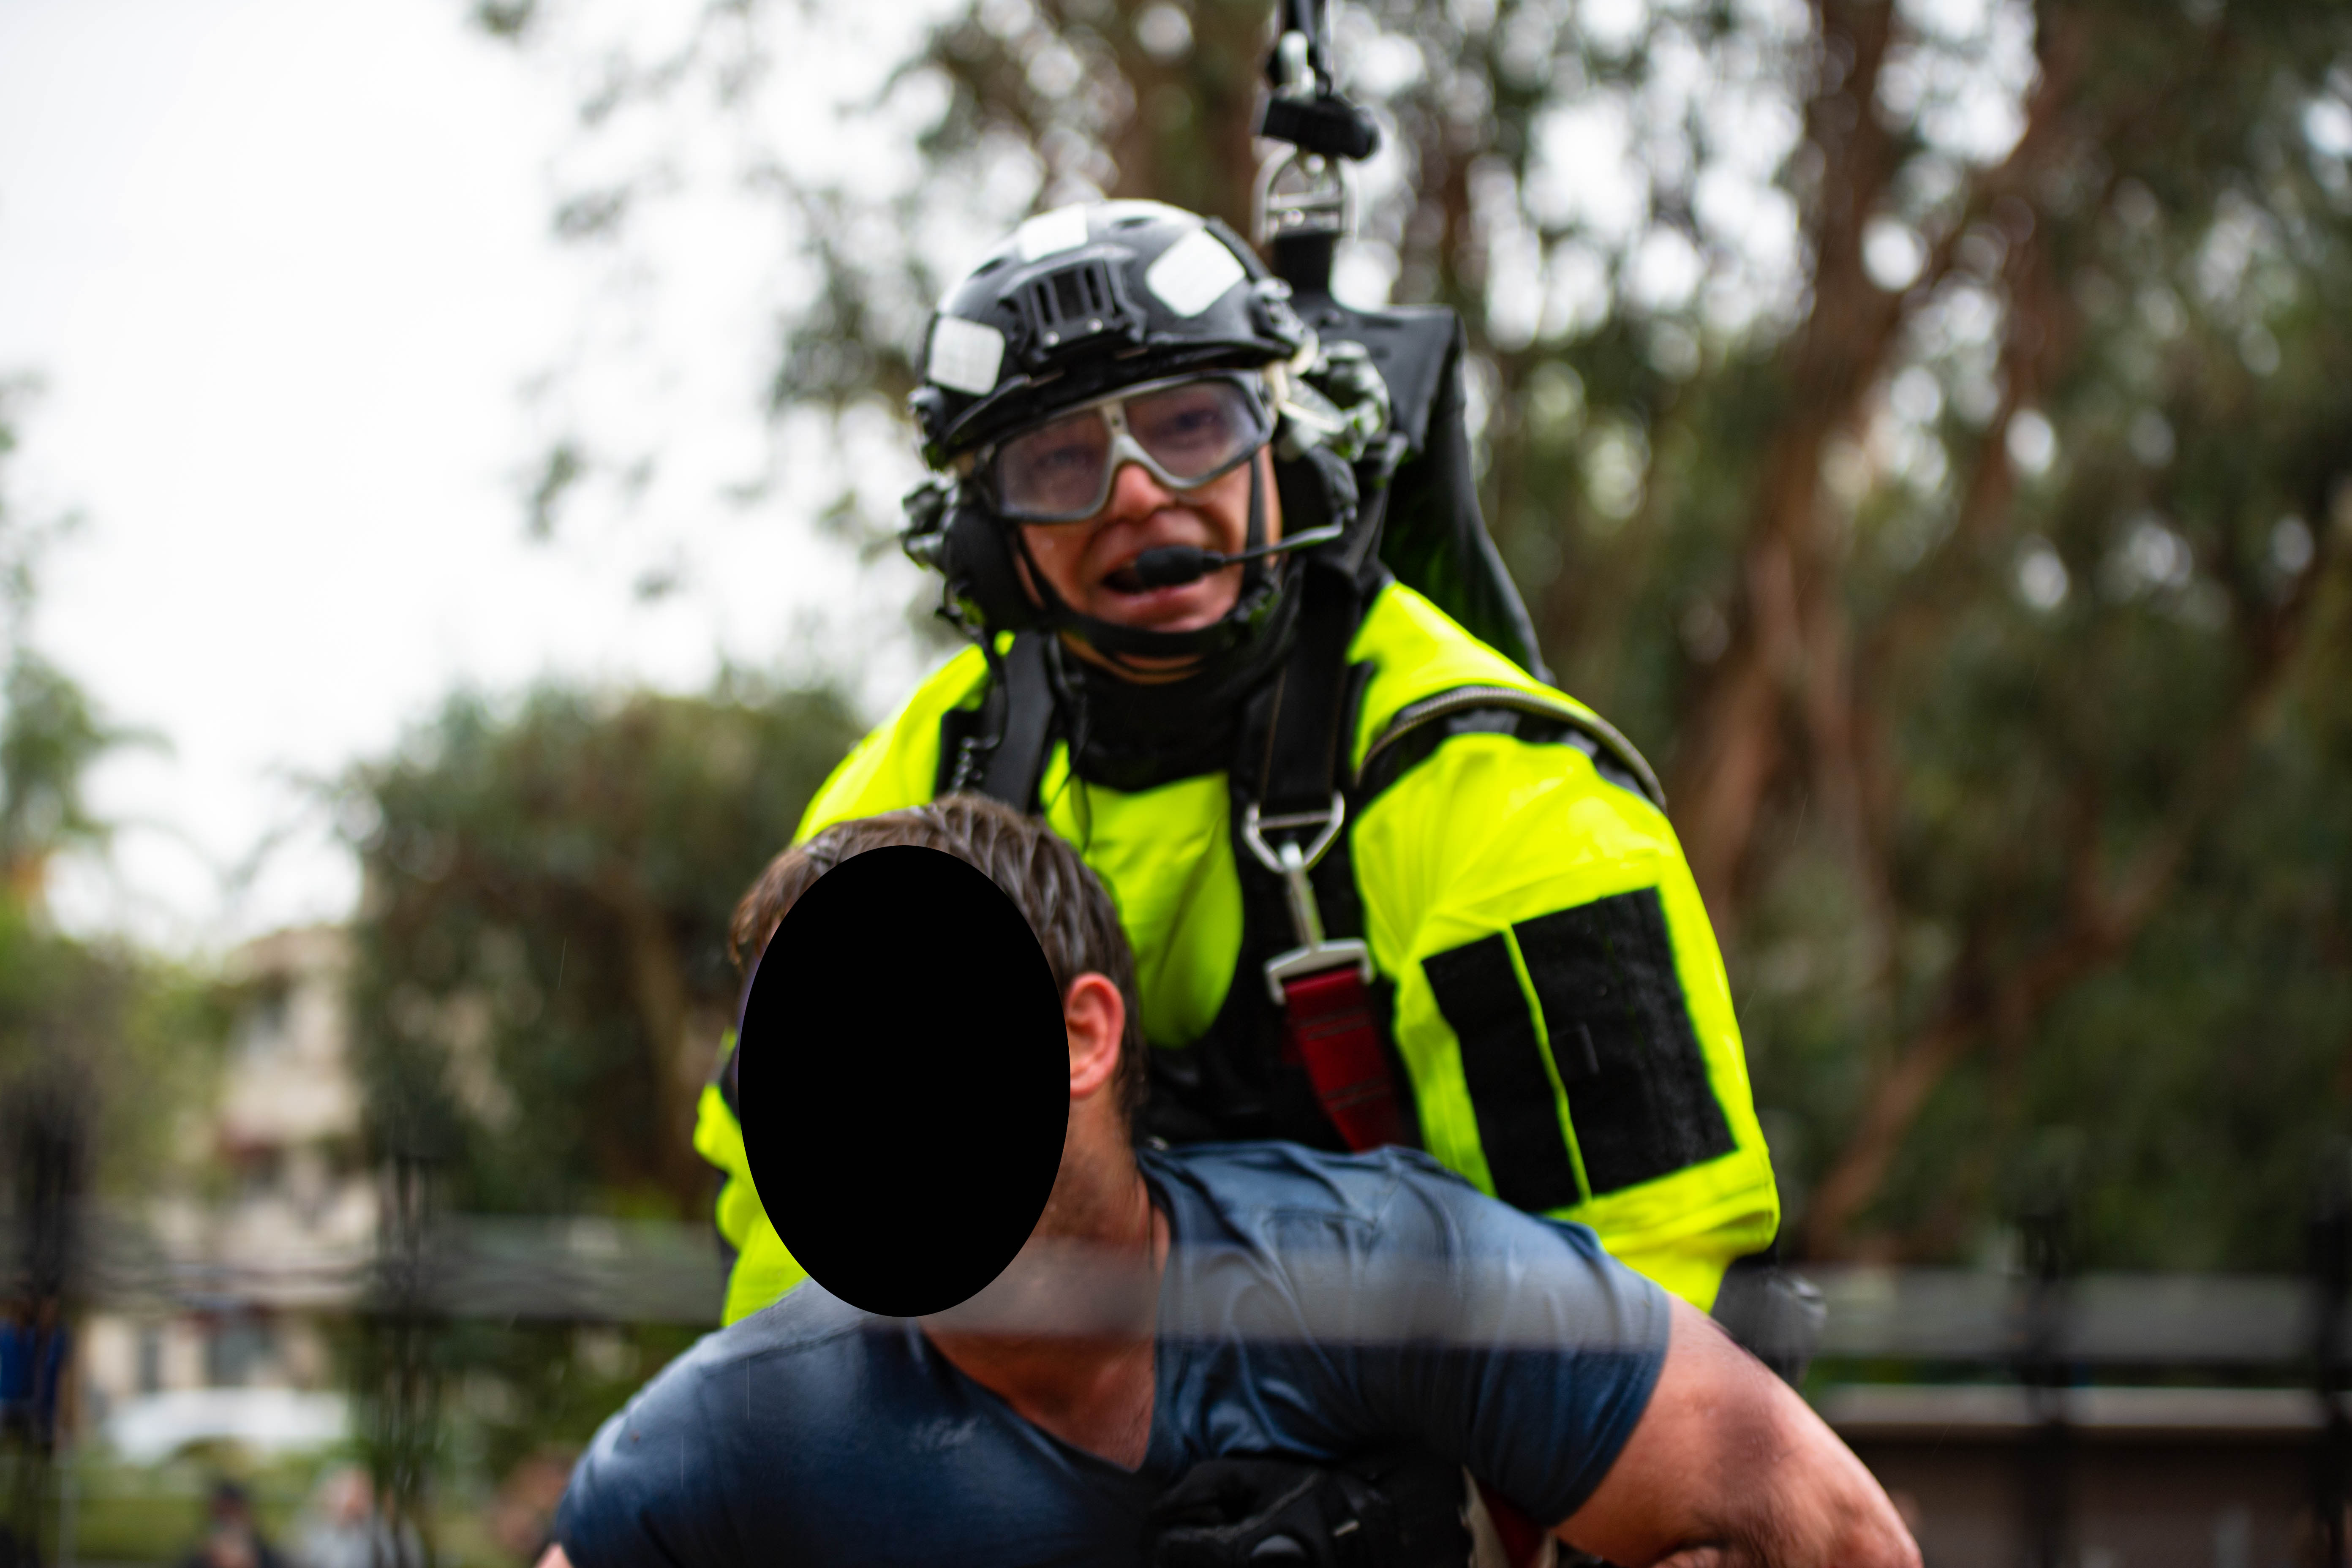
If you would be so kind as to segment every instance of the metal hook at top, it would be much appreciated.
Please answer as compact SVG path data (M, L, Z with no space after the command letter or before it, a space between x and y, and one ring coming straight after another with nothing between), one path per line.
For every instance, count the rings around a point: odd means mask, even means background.
M1317 95L1318 86L1311 59L1310 42L1304 33L1295 29L1283 32L1276 45L1276 96L1292 100L1310 100Z
M1292 236L1325 234L1344 237L1353 233L1354 191L1345 162L1290 147L1267 159L1260 168L1254 199L1254 240L1262 247Z
M1336 80L1329 52L1331 31L1328 0L1279 0L1276 8L1278 37L1274 57L1268 60L1268 74L1271 84L1293 96L1310 97L1335 89ZM1296 72L1302 68L1312 79L1301 84ZM1290 55L1295 48L1303 58L1294 67Z

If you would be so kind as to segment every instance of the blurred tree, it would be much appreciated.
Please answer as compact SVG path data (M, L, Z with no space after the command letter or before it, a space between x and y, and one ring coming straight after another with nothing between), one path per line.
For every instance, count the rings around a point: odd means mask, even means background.
M5 645L5 675L0 675L0 882L11 899L28 907L41 902L50 859L61 850L105 847L109 829L89 813L81 793L89 766L107 751L127 742L154 743L152 737L103 724L83 689L34 648L27 635L41 558L75 520L36 522L12 509L0 484L0 645ZM33 386L22 379L0 382L0 479L16 447L15 422Z
M355 1053L365 1085L369 1133L378 1151L439 1163L447 1184L440 1201L460 1211L550 1213L583 1208L706 1215L710 1181L689 1144L694 1106L735 1003L738 983L724 954L726 925L738 896L790 837L806 801L859 731L848 709L832 691L780 689L730 673L707 696L606 695L545 687L506 711L462 694L389 759L355 769L343 784L364 869L353 981Z
M1338 60L1389 125L1341 288L1455 305L1470 326L1487 512L1562 679L1665 761L1674 815L1725 942L1801 1244L1816 1255L1948 1256L1978 1246L2000 1215L2002 1172L2047 1125L2080 1127L2089 1259L2291 1265L2309 1151L2352 1122L2352 769L2342 685L2352 479L2352 13L2274 0L1365 0L1338 7ZM772 410L782 420L896 407L929 307L962 258L1026 210L1092 193L1161 196L1243 222L1255 159L1246 131L1272 6L1264 0L947 0L892 23L755 1L684 11L667 34L619 37L574 7L495 6L491 31L598 61L583 144L639 149L717 104L746 146L743 189L787 219ZM670 162L607 162L593 204L600 243L652 233L686 184Z
M217 1062L222 1023L212 994L184 970L113 940L81 940L59 932L48 918L46 893L50 862L62 851L104 849L108 831L84 804L83 784L89 765L112 747L142 738L104 723L85 691L34 648L27 635L41 557L65 525L28 520L10 500L7 471L28 384L0 381L0 1201L16 1207L30 1202L23 1157L38 1143L57 1151L43 1184L63 1178L72 1192L122 1195L152 1189L159 1172L175 1160L179 1112L202 1089ZM21 1261L0 1257L0 1273Z

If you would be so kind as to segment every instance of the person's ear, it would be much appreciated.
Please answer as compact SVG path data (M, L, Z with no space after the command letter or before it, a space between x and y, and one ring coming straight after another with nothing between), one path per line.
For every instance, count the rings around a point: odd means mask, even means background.
M1117 1077L1122 1049L1126 1019L1125 1000L1118 985L1105 975L1090 972L1076 976L1064 994L1064 1010L1070 1061L1070 1096L1074 1103L1102 1090Z

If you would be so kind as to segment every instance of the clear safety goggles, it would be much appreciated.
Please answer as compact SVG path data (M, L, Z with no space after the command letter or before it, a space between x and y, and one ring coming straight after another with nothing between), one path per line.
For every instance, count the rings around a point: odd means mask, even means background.
M1063 415L998 444L982 457L981 468L997 510L1005 518L1030 522L1069 522L1091 517L1108 503L1119 466L1133 461L1169 489L1188 490L1208 483L1250 458L1274 434L1275 417L1265 382L1254 373L1216 373L1142 384Z

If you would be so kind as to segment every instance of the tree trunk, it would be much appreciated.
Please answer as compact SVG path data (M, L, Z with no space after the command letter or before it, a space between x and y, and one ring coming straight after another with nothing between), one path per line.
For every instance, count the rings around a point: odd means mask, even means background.
M1819 680L1833 694L1847 686L1844 670L1812 668L1813 658L1843 659L1843 632L1819 621L1837 605L1837 586L1822 525L1820 476L1823 449L1831 436L1856 422L1861 399L1876 381L1901 313L1901 302L1874 284L1863 264L1863 234L1897 164L1896 149L1871 107L1890 37L1892 7L1871 0L1820 0L1816 9L1826 57L1852 60L1842 79L1824 82L1805 110L1807 140L1825 154L1806 230L1816 258L1811 312L1787 352L1790 416L1782 425L1762 466L1763 479L1748 525L1728 646L1709 672L1676 752L1668 786L1675 824L1709 914L1727 936L1736 928L1741 880L1762 805L1791 755L1782 732L1790 712L1809 707L1808 682Z
M1997 982L1986 984L1978 963L1958 964L1937 1021L1874 1079L1855 1131L1813 1193L1805 1229L1807 1256L1833 1258L1851 1250L1855 1222L1875 1198L1902 1144L1935 1088L1990 1034L2022 1041L2064 992L2120 957L2158 910L2196 840L2228 795L2289 679L2305 620L2335 563L2325 554L2309 568L2289 599L2245 628L2249 668L2234 704L2203 749L2201 764L2179 794L2164 822L2116 877L2102 877L2097 863L2098 827L2095 817L2078 825L2069 915L2063 929ZM1979 931L1976 946L1990 946L1990 933Z
M675 936L663 911L625 867L608 867L597 880L598 893L622 926L630 972L630 990L648 1047L647 1068L652 1081L657 1180L677 1199L682 1213L692 1214L706 1195L709 1173L692 1149L691 1135L701 1085L711 1066L694 1047L694 1006Z

